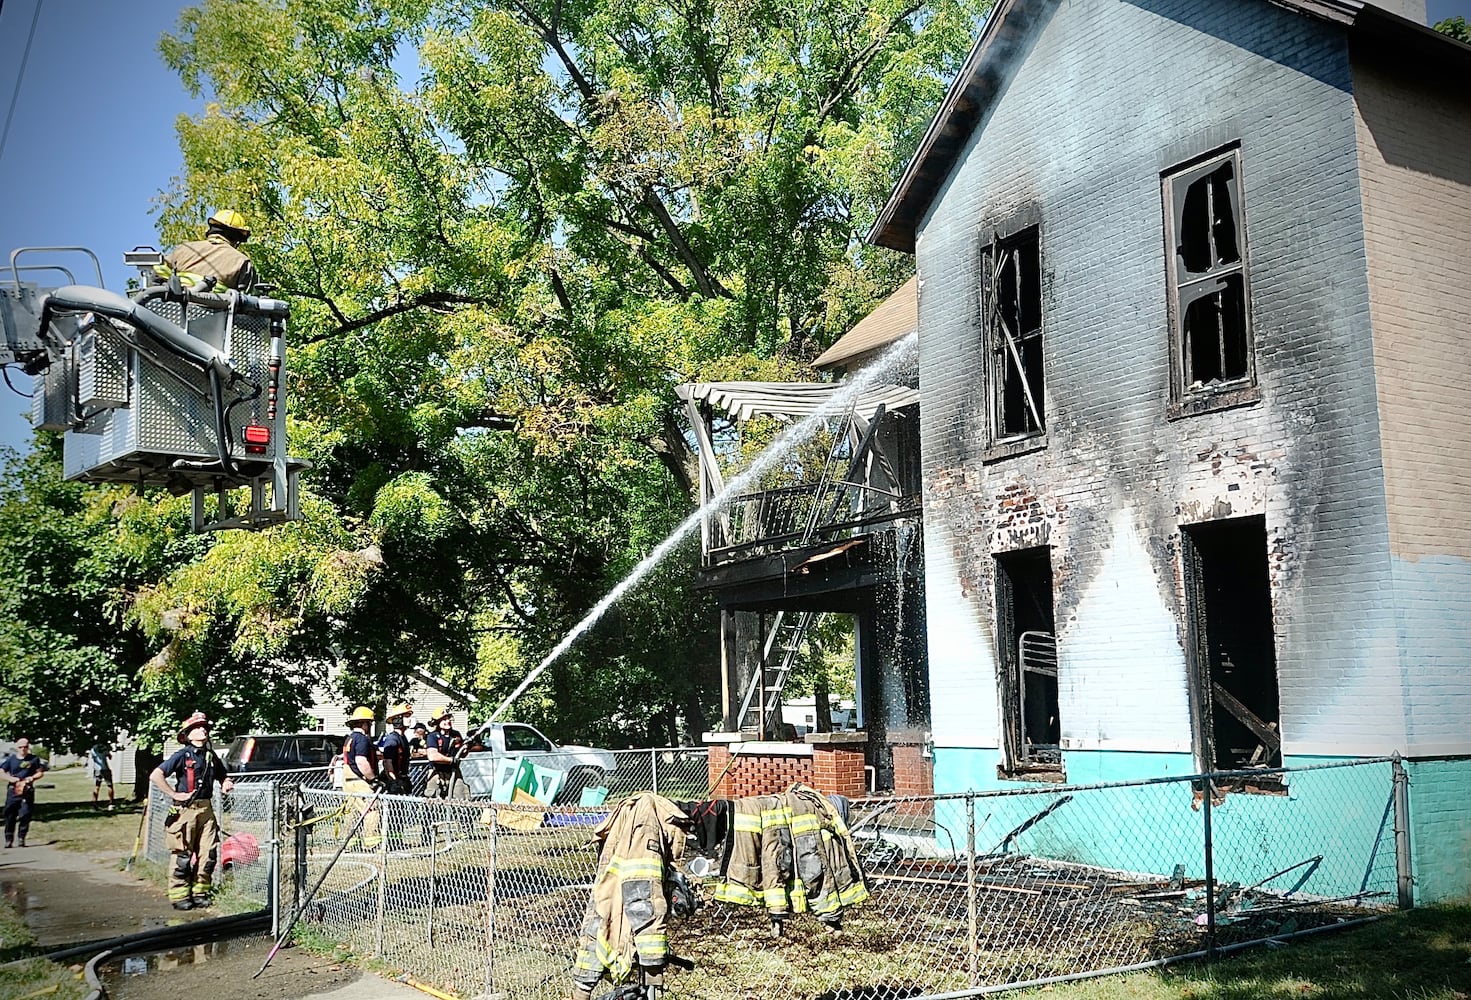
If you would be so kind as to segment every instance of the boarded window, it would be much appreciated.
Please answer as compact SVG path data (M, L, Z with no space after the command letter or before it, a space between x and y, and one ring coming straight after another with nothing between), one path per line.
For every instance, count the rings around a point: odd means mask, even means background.
M1168 274L1174 342L1176 400L1198 397L1254 384L1255 378L1246 268L1245 236L1239 151L1234 149L1163 175L1167 244L1172 250Z
M982 254L982 308L988 358L988 387L991 441L998 442L1040 435L1045 431L1041 278L1039 230L1035 226L1007 238L997 238Z

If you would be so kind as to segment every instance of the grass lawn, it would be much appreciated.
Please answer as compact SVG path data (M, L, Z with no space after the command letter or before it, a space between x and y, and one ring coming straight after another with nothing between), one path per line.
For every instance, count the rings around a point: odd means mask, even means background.
M36 792L37 810L29 839L34 843L49 842L60 848L125 858L132 851L144 805L125 796L120 788L115 811L106 812L106 786L101 790L102 811L94 811L91 800L93 781L85 765L47 772Z
M1304 1000L1467 1000L1471 995L1471 905L1426 908L1398 914L1360 928L1286 941L1281 947L1250 949L1208 965L1203 963L1175 966L1163 970L1052 986L1019 995L1056 1000Z
M14 966L7 965L33 953L35 939L14 907L0 898L0 996L13 1000L27 1000L45 998L49 1000L79 1000L89 992L79 974L66 967L41 958L25 960Z

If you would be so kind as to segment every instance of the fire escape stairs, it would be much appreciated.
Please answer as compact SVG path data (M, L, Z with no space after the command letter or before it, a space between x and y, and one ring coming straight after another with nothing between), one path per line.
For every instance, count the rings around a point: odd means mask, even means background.
M755 731L761 738L772 734L780 721L783 691L811 626L821 616L821 612L791 612L777 611L763 646L761 660L746 689L738 715L741 731ZM849 491L861 488L858 477L871 451L883 462L883 456L872 447L886 408L881 404L864 428L851 409L843 426L851 432L836 434L816 487L799 547L810 544L822 527L835 521ZM834 470L841 457L844 441L857 437L845 475L840 479L834 478ZM822 507L830 494L832 500L825 512Z

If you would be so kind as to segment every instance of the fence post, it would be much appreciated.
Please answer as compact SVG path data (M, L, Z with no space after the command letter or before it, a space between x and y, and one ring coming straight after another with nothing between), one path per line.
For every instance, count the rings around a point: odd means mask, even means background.
M486 904L487 913L486 922L486 953L485 996L489 997L493 995L494 964L495 944L496 875L498 851L498 811L493 807L488 810L490 817L490 840L487 865Z
M1400 755L1396 752L1392 757L1393 792L1396 856L1398 883L1398 904L1401 909L1409 909L1414 907L1413 875L1410 838L1408 780Z
M978 926L976 864L975 793L966 793L967 844L968 975L970 987L978 987Z
M380 844L380 860L377 899L377 916L375 932L375 956L382 957L384 953L384 945L386 914L386 889L388 862L388 826L384 799L380 793L377 806L380 810L379 822Z
M659 795L658 766L658 752L656 748L650 748L651 760L651 776L652 792Z
M293 913L299 916L304 906L304 895L307 882L307 853L309 832L306 823L306 805L302 786L298 784L296 788L295 802L294 851L293 880Z
M1216 944L1216 923L1214 879L1212 816L1213 780L1208 773L1204 780L1203 813L1205 885L1207 926L1207 958L1212 961L1217 957Z
M427 919L428 925L427 934L430 950L435 947L435 917L438 901L438 878L437 867L439 823L431 818L430 812L426 810L426 823L429 834L430 860L430 891ZM428 807L431 811L436 804L444 800L436 800Z
M270 846L268 882L268 904L271 908L272 938L278 938L280 925L281 875L280 861L281 857L280 845L281 829L281 806L279 794L280 785L272 781L270 786L269 803L270 827Z

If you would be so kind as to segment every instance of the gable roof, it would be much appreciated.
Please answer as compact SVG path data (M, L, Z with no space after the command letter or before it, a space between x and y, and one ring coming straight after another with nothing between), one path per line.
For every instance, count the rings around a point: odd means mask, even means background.
M918 148L867 235L869 243L911 253L915 250L916 227L955 165L958 157L1010 73L1013 54L1052 4L1051 0L997 0L971 50L921 140ZM1381 53L1407 72L1419 72L1436 63L1453 73L1471 73L1471 45L1359 0L1265 0L1280 7L1348 29L1350 42Z
M911 278L814 360L814 366L821 369L852 361L895 342L917 329L917 276Z

